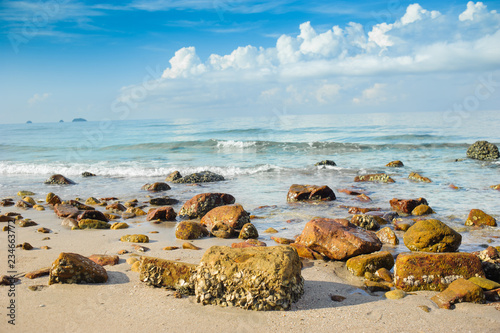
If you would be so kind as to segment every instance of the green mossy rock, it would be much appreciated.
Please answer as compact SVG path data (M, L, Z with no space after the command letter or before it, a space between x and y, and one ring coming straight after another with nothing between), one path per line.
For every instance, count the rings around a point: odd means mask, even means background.
M207 229L197 221L187 220L189 221L183 221L178 224L176 228L175 234L176 238L185 240L196 239L210 235Z
M131 235L125 235L120 238L120 241L124 242L143 243L149 243L149 237L145 235L141 234L135 234Z
M484 290L490 290L500 288L500 283L484 278L480 277L472 277L468 279L470 280L469 281L479 286Z
M439 220L433 219L417 221L416 223L407 230L403 237L404 243L408 249L412 251L435 252L453 252L457 251L461 243L462 237L459 233L455 231Z
M376 253L361 255L351 258L347 260L346 265L347 269L353 274L357 276L364 276L365 272L375 273L378 269L383 268L390 270L394 265L394 258L390 252L386 251L376 252Z
M99 220L91 219L81 219L78 223L78 228L81 229L108 229L111 227L110 226L107 222Z

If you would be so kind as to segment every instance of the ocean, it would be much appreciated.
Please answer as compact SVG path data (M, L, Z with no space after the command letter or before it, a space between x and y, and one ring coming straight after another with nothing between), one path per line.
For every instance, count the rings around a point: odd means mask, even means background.
M500 192L489 187L500 183L500 161L488 162L466 159L467 146L480 139L500 145L500 112L447 112L364 114L306 115L287 115L273 114L268 117L251 118L155 120L135 120L18 124L0 124L0 198L14 197L19 190L33 190L36 199L43 199L48 192L54 192L64 199L113 196L125 201L135 198L145 202L151 194L140 189L143 184L164 180L170 172L177 170L183 175L206 170L225 176L226 181L195 186L171 183L172 190L154 196L168 195L182 202L173 208L178 211L184 201L196 194L206 192L224 192L232 194L245 209L258 218L253 221L261 232L271 226L279 230L282 237L293 237L300 233L306 222L315 216L342 218L350 216L344 206L375 207L390 212L389 199L425 197L436 213L431 217L439 219L463 234L462 251L479 249L489 242L499 244L500 231L496 228L471 228L463 225L471 208L479 208L496 218L500 218ZM329 185L334 191L338 200L317 204L288 204L285 199L289 186L295 184ZM354 177L360 174L386 172L396 181L392 184L354 183ZM78 183L71 186L55 186L42 183L55 172L62 174ZM345 188L364 190L373 201L365 204L337 190ZM433 183L416 183L408 179L409 172L416 172L431 179ZM402 168L391 168L384 166L392 160L400 160L406 165ZM336 166L318 167L314 163L327 159L335 161ZM83 171L93 172L97 177L82 178ZM457 185L458 190L450 188L450 184Z

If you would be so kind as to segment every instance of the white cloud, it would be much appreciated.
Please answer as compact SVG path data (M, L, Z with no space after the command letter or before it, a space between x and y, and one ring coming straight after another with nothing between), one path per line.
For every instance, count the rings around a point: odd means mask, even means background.
M481 2L474 3L473 1L469 1L467 4L467 9L459 15L459 20L462 21L466 21L468 20L473 21L475 16L476 17L477 17L483 14L487 13L486 6Z
M374 25L367 34L360 23L351 22L344 27L335 26L325 31L317 31L309 21L301 24L297 35L283 35L278 38L274 47L265 48L251 45L241 46L226 54L212 54L205 60L200 59L194 46L179 49L170 60L170 67L164 70L160 84L148 91L147 96L139 102L147 109L174 110L178 107L187 112L202 109L226 110L231 114L236 110L259 110L266 105L284 105L290 110L307 110L311 112L331 109L331 105L348 108L354 106L387 105L399 100L393 96L399 90L399 96L408 95L408 100L412 100L413 89L412 84L418 75L420 89L428 89L430 93L437 94L439 90L449 89L449 96L453 95L453 88L435 85L443 75L463 78L466 73L477 73L498 70L500 66L500 48L491 46L500 44L500 15L494 11L489 12L482 3L469 3L461 18L422 8L418 3L408 6L404 15L392 22L384 22ZM122 89L121 99L132 98L133 86ZM474 19L463 21L464 13ZM415 97L421 104L425 99Z
M27 102L30 105L28 106L33 106L38 103L44 101L48 98L49 98L51 94L49 93L44 93L42 94L36 93L32 96L34 97L29 98Z

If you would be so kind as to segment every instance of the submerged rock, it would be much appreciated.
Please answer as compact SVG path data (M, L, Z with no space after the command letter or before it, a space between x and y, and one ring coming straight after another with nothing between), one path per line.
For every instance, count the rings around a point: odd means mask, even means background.
M494 160L499 158L500 154L497 146L487 141L477 141L469 147L466 154L468 158L482 160Z
M245 309L258 310L289 310L292 303L298 301L304 291L303 286L304 282L301 273L301 263L296 251L289 246L261 247L238 249L220 246L214 246L206 251L202 258L196 274L195 293L197 302L204 304L212 304L224 306L237 306Z
M172 182L177 183L199 183L212 182L223 181L225 180L223 176L217 174L210 171L201 171L203 172L195 173L191 174L187 176L173 180Z
M445 289L450 283L459 278L463 278L467 279L475 276L484 277L484 273L481 265L481 261L475 255L468 253L433 253L415 252L413 253L402 253L397 256L394 271L394 278L396 287L405 291L415 291L422 290L441 291Z
M193 219L194 218L201 218L211 210L216 207L235 203L235 199L232 195L223 193L203 193L195 196L186 202L183 206L179 212L179 216Z
M457 251L461 243L462 237L459 233L455 231L439 220L433 219L423 220L417 222L407 230L403 237L405 246L412 251L437 252L453 252Z
M465 223L466 226L484 226L482 225L491 226L497 226L496 219L479 209L472 209L469 214L467 219Z
M357 255L371 253L380 250L382 244L375 234L371 232L353 225L349 221L342 219L314 218L306 224L302 233L296 240L296 243L302 244L323 255L333 260L345 260Z
M170 206L179 203L179 200L173 198L167 197L160 197L156 198L151 198L149 201L150 205L159 206Z
M95 177L96 175L90 172L86 171L87 172L83 172L82 175L81 173L82 177Z
M106 271L102 266L95 263L91 260L81 255L74 253L61 253L56 261L52 265L49 277L49 284L60 283L76 284L85 283L104 283L109 279Z
M358 176L357 175L354 179L355 182L362 182L369 181L376 182L389 183L393 183L395 182L389 175L382 173L378 173L380 174L369 174Z
M463 302L484 303L485 301L484 294L482 288L471 282L463 278L459 278L451 283L444 291L439 294L432 297L431 300L435 303L441 308L450 309L452 305L458 302Z
M74 184L76 183L60 174L55 174L50 177L44 182L45 184L56 185L69 185Z
M330 160L325 160L315 163L315 166L336 166L336 163L334 161Z
M303 185L293 184L290 188L287 195L287 202L308 201L312 201L316 200L327 201L335 200L336 198L334 192L329 187L325 185L321 186L313 185Z
M192 277L196 272L197 265L151 257L141 257L141 263L139 268L140 276L140 281L155 287L164 287L164 288L177 290L184 294L194 294L194 281L192 281Z
M216 207L209 211L201 220L201 224L205 226L209 231L218 223L222 223L235 230L240 230L246 223L250 223L250 220L248 212L246 212L240 204L233 204Z

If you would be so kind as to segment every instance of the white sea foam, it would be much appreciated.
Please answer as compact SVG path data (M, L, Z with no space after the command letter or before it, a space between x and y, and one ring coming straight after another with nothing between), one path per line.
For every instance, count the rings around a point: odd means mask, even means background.
M242 149L251 147L255 147L258 143L254 141L245 141L225 140L218 140L217 147L220 148L231 148Z

